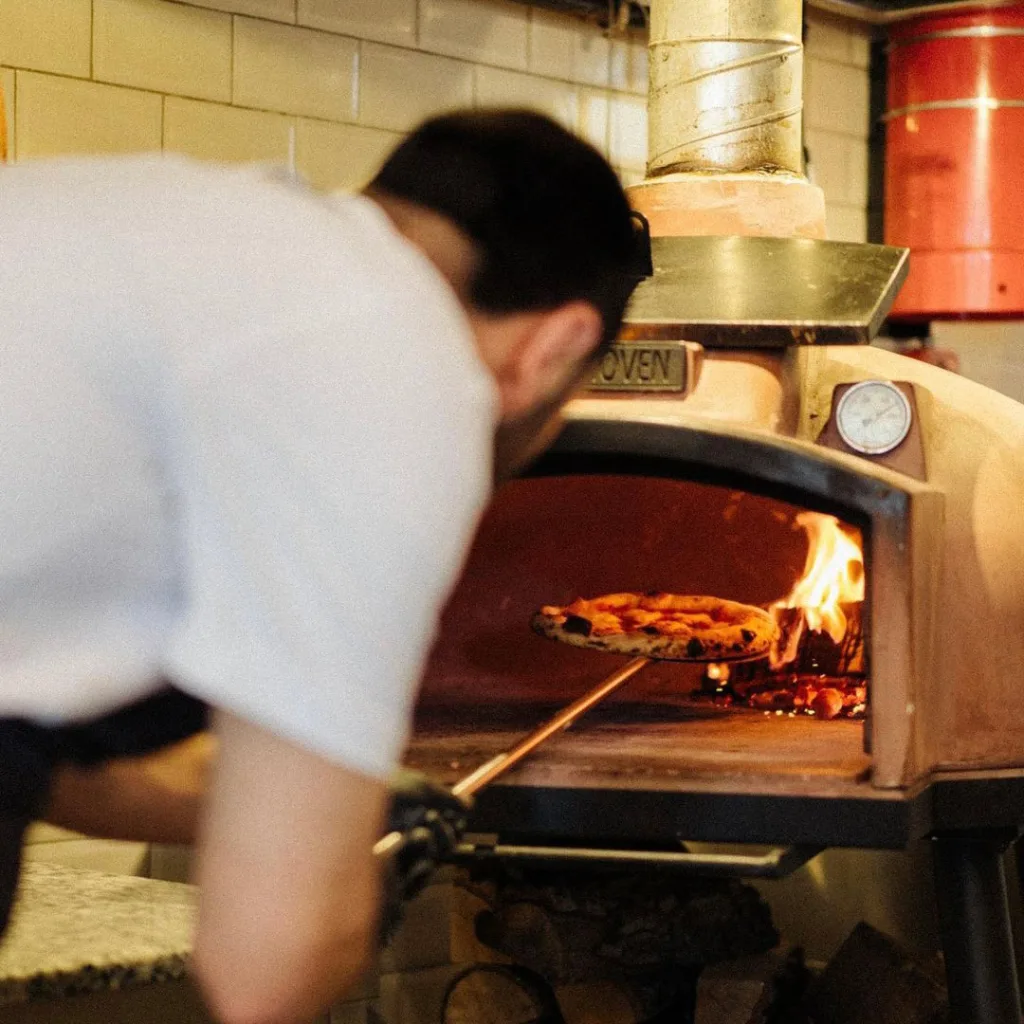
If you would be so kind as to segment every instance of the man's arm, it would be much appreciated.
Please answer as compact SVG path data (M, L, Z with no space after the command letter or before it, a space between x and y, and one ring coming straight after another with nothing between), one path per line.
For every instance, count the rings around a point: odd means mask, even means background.
M378 919L380 882L371 847L381 832L387 798L386 784L330 762L239 718L221 712L214 721L219 748L200 832L198 879L201 889L200 916L192 964L215 1016L226 1024L297 1024L308 1021L359 978L374 944Z
M93 766L62 764L55 770L44 818L51 823L90 835L114 839L170 843L193 843L197 834L200 811L205 796L210 765L215 755L216 745L211 735L205 733L147 756L112 760Z

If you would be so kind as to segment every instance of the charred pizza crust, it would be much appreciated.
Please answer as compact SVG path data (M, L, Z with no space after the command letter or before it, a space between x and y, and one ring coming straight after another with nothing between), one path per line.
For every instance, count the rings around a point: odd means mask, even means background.
M593 648L615 653L669 660L700 661L724 661L765 656L777 634L777 625L769 613L757 607L708 596L691 596L653 592L645 594L619 593L588 599L580 598L566 606L545 606L532 618L531 627L541 635L576 646Z

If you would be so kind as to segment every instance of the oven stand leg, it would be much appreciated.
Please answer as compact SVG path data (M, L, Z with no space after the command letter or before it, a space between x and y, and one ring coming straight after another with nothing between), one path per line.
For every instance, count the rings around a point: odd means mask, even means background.
M1004 835L959 834L936 836L932 843L939 920L943 943L953 1024L1021 1024L1020 1005L1003 856L1009 840Z

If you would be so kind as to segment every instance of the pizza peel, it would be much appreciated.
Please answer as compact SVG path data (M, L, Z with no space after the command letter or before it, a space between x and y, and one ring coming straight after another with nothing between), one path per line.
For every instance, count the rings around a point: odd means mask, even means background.
M592 689L559 711L521 739L510 749L497 755L454 784L451 788L452 795L468 803L482 789L506 773L554 735L568 729L586 713L617 690L652 661L665 660L688 663L734 663L760 660L769 656L766 651L754 655L687 657L668 657L654 653L638 655L604 679ZM384 856L403 841L402 833L392 832L382 838L374 847L375 855ZM626 653L620 650L612 653Z
M509 770L553 735L569 728L585 713L616 690L651 662L648 657L636 657L606 678L594 688L560 711L524 737L509 750L499 754L456 783L451 789L455 795L464 798L470 798L495 779Z
M651 661L646 657L637 657L606 678L597 686L557 713L506 751L497 755L451 786L451 793L468 806L472 797L487 785L516 765L550 737L568 728L585 713L631 678ZM400 831L394 831L387 834L374 845L374 854L379 858L387 858L402 847L407 837Z
M765 653L731 658L660 658L656 655L636 656L585 694L558 712L520 740L510 749L496 756L454 784L451 791L457 796L468 799L512 768L552 736L569 728L588 711L613 693L642 669L654 661L663 660L692 663L732 663L761 660L769 656Z

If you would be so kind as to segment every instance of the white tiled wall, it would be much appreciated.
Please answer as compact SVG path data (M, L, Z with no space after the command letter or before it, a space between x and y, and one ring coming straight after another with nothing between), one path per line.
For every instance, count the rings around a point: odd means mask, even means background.
M467 63L433 55L372 43L363 43L361 47L359 104L361 118L364 124L399 132L407 131L423 118L446 109L471 104L474 93L474 71L485 72L490 68L475 68Z
M419 25L421 46L428 51L459 58L479 64L492 64L517 70L526 70L528 59L528 13L521 6L491 0L419 0Z
M627 172L624 176L629 182L642 178L645 169L647 145L647 117L645 97L617 96L610 102L609 119L609 158L613 164Z
M232 19L230 15L151 0L93 0L93 77L97 80L160 92L224 102L230 102L232 90Z
M579 89L568 84L528 74L481 66L477 72L477 95L482 105L497 105L505 101L520 106L528 106L542 111L568 127L575 128L579 115Z
M57 154L165 149L208 159L285 161L293 154L298 169L324 187L355 187L364 182L403 133L426 117L449 108L488 104L524 104L545 111L615 156L618 170L631 179L641 174L645 153L646 54L640 38L609 38L594 24L500 0L15 0L0 0L0 77L10 112L10 156L18 160Z
M970 379L1001 392L1019 402L1024 402L1024 363L1020 358L1024 337L1024 321L991 321L987 322L956 321L932 323L932 334L936 348L953 350L959 356L961 373Z
M0 0L0 82L8 99L10 155L18 159L72 152L112 152L163 148L213 160L286 160L293 152L299 169L321 186L355 187L367 178L399 136L425 117L452 107L489 104L524 104L547 112L603 150L627 183L643 177L646 154L647 53L641 37L612 37L580 19L498 0ZM853 24L808 10L805 119L814 176L826 191L830 232L835 238L864 238L867 200L868 36Z
M288 161L291 135L291 121L286 116L270 112L241 109L219 104L167 96L163 110L163 145L166 149L187 154L200 159L217 159L250 162L257 161L284 162Z
M5 125L7 133L6 140L8 152L13 156L13 142L14 120L13 112L15 77L15 71L3 67L0 71L0 83L4 96Z
M359 45L355 40L307 28L282 25L258 19L234 17L234 38L233 100L238 106L272 110L335 121L350 122L356 119L358 105L357 78Z
M417 39L417 0L345 0L344 4L333 0L298 0L298 23L316 29L415 49Z
M870 37L867 29L815 11L809 11L805 56L804 125L812 179L825 190L829 238L864 242L867 232L869 105L869 79L868 72Z
M6 1L0 5L0 64L86 78L90 77L92 0L22 0L15 2Z
M14 153L18 159L73 153L106 153L160 149L164 101L158 94L82 80L20 70L15 75L14 106Z

